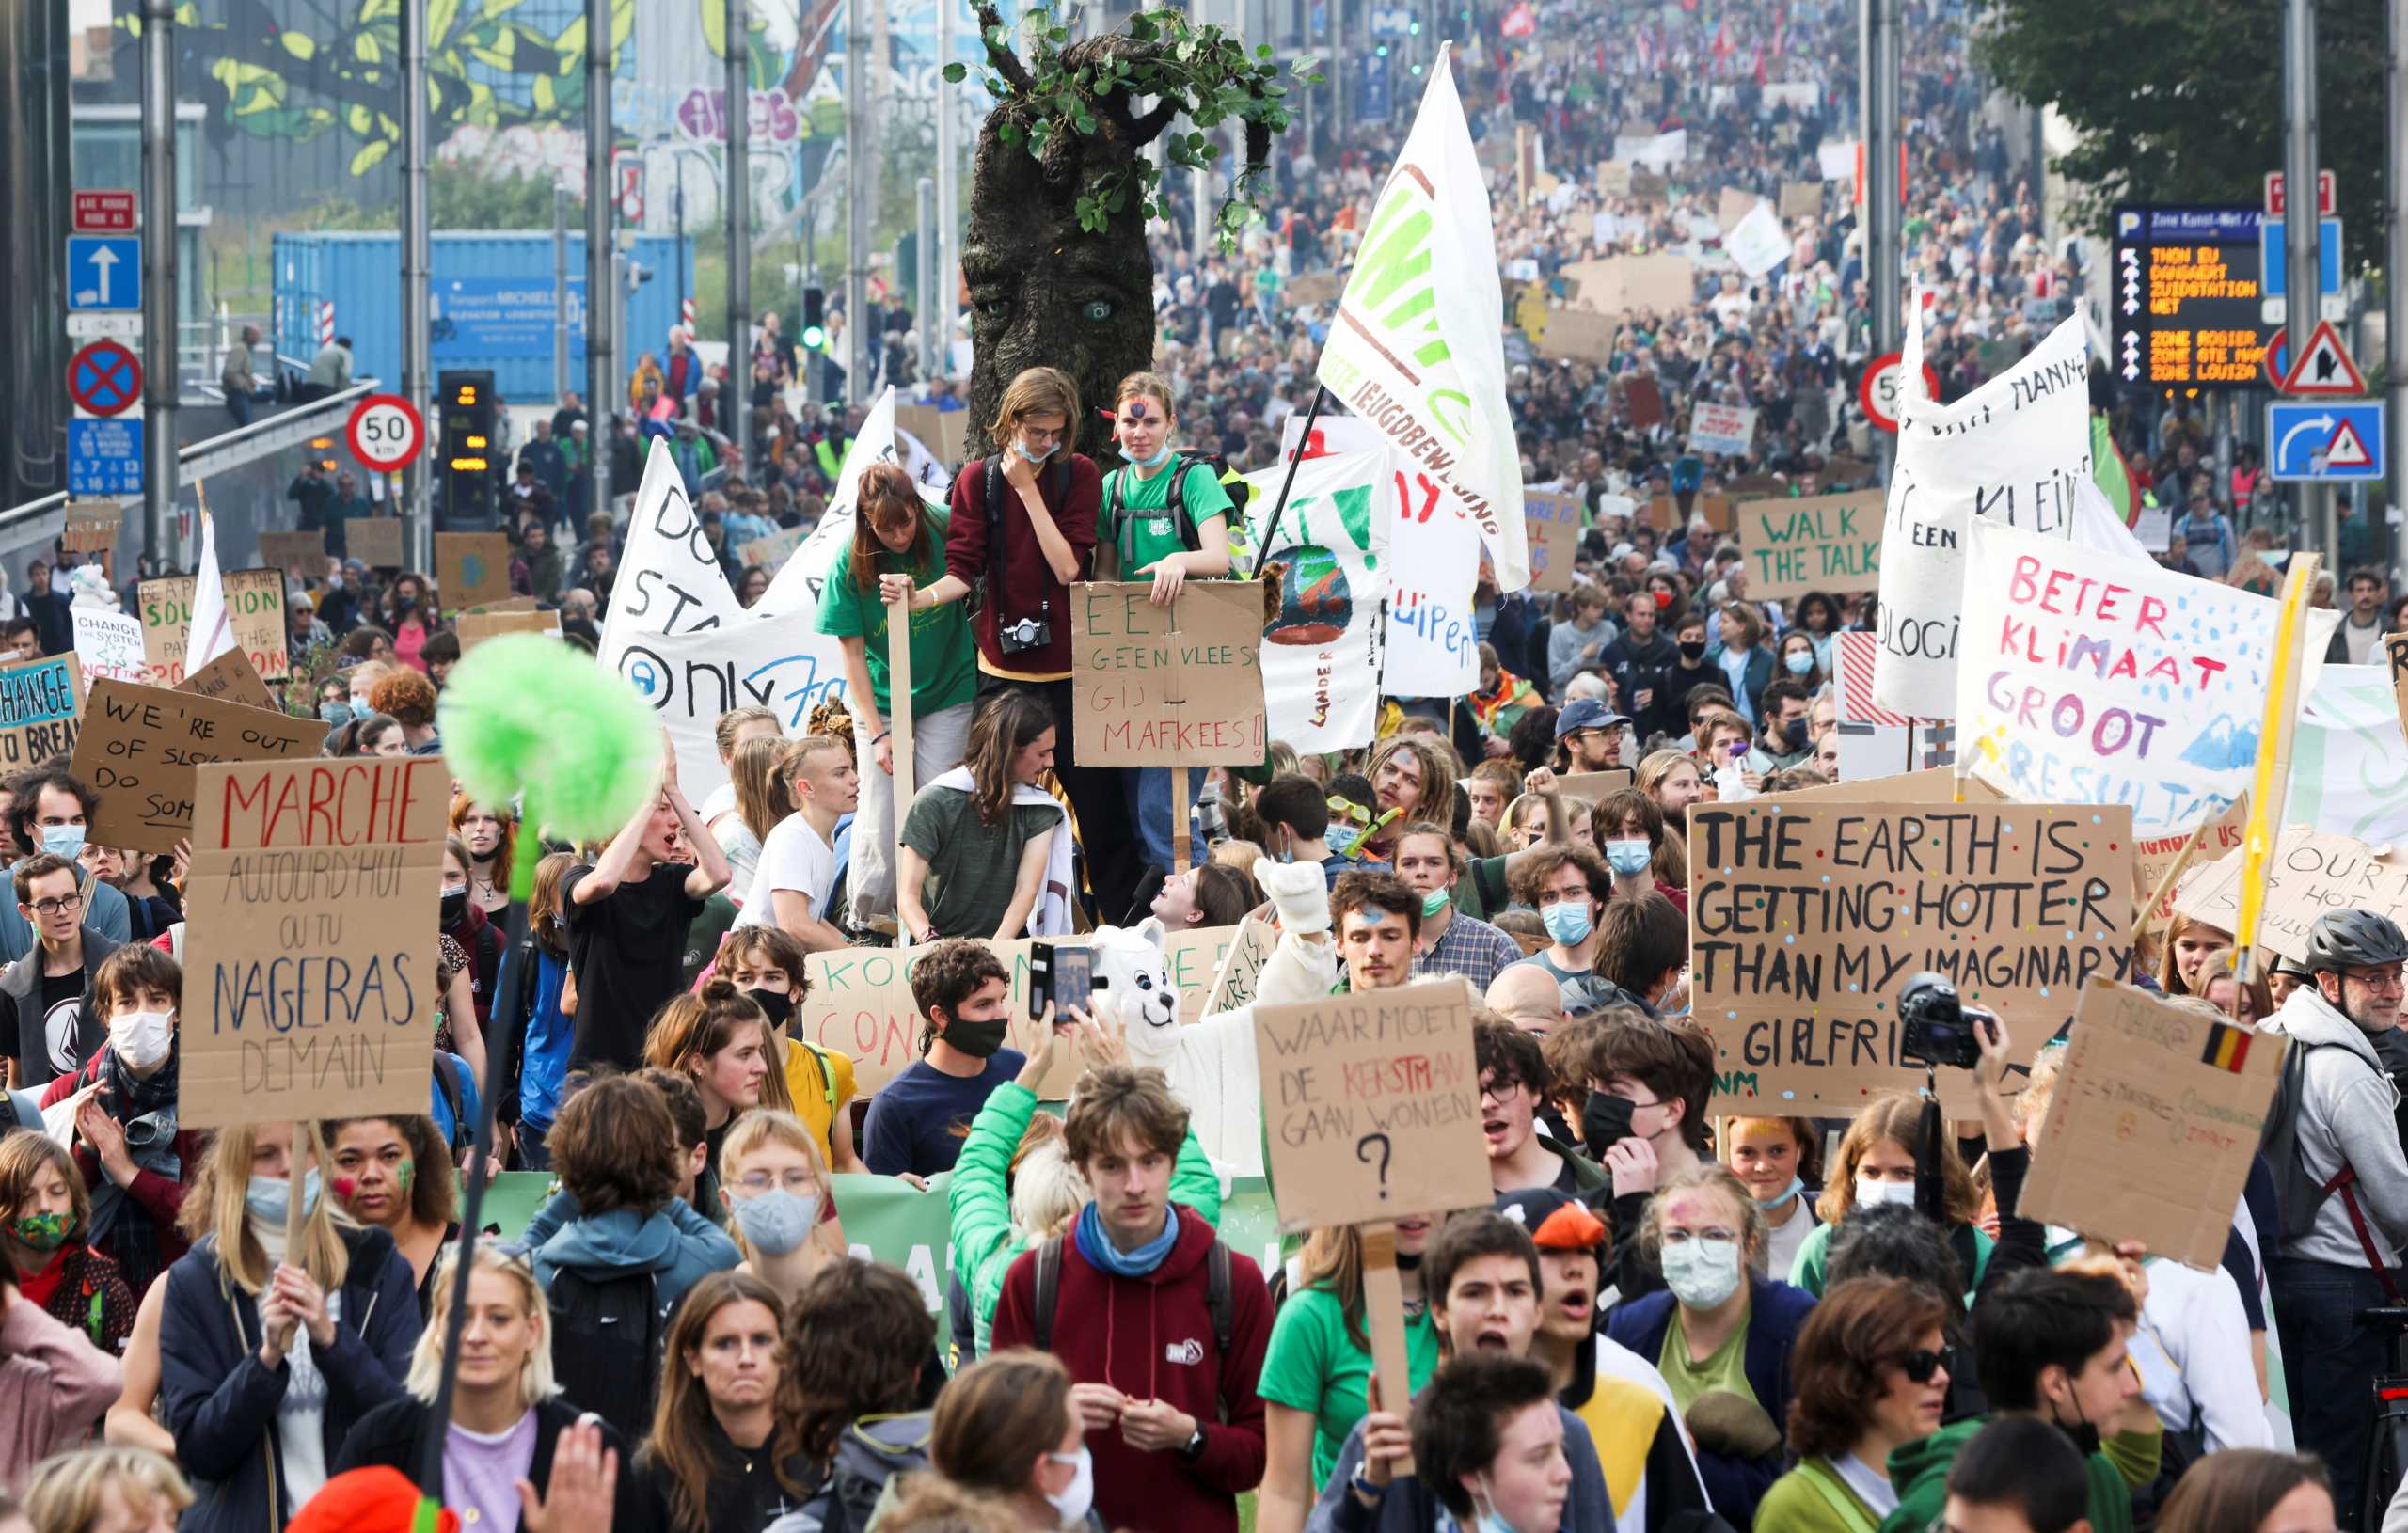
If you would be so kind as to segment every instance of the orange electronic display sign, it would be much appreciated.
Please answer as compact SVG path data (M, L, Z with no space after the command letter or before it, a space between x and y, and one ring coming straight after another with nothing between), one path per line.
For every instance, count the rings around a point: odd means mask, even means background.
M2260 270L2259 213L2256 208L2129 206L2115 209L2111 302L2114 346L2110 370L2120 384L2189 390L2262 387L2262 353L2280 328L2266 320Z

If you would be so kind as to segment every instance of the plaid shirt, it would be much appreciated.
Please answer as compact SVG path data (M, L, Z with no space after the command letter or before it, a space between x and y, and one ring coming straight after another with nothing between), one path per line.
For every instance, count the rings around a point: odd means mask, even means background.
M1518 942L1499 929L1456 909L1440 938L1427 952L1417 954L1412 969L1416 978L1443 973L1462 974L1483 993L1501 969L1525 957Z

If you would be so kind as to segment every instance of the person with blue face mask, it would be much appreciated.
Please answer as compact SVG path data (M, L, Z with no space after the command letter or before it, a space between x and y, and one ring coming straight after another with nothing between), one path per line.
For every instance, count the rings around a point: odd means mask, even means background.
M160 1415L174 1435L181 1463L194 1476L198 1498L178 1525L209 1533L281 1526L330 1478L351 1429L377 1406L402 1398L420 1324L411 1271L386 1230L339 1220L321 1169L321 1148L315 1125L271 1122L220 1129L187 1198L203 1200L210 1236L171 1266L160 1328Z
M7 805L8 825L17 852L10 872L26 857L47 852L73 861L82 849L89 824L100 809L100 797L82 780L64 770L51 769L20 780L11 790L0 790L0 802ZM131 923L128 901L122 892L79 868L77 877L85 897L83 923L116 943L130 940ZM38 945L33 925L11 901L0 900L0 963L13 962Z
M1565 990L1567 1011L1591 1009L1579 988L1594 975L1601 914L1613 893L1613 876L1602 858L1583 846L1544 844L1531 849L1513 870L1512 888L1516 900L1537 909L1548 934L1549 946L1523 961L1545 969Z

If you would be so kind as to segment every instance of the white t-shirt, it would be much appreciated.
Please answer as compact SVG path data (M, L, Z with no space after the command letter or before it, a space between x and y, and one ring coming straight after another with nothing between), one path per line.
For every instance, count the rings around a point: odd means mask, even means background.
M721 783L708 795L697 811L699 821L707 828L721 815L734 812L736 808L736 791L731 781Z
M796 812L774 827L761 848L757 870L736 926L776 925L774 893L782 889L802 893L816 911L832 886L836 863L832 846L819 835L800 812Z

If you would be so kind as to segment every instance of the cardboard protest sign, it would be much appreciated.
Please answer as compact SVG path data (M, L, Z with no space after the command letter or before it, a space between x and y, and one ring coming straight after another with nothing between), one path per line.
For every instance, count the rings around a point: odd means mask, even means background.
M1283 291L1283 295L1289 306L1326 304L1336 299L1339 292L1339 272L1331 271L1299 275L1290 279Z
M244 649L261 680L283 680L289 673L283 573L273 569L247 569L224 573L221 584L236 643ZM186 679L186 653L197 578L186 576L142 580L138 588L148 683L171 687Z
M773 577L809 534L811 529L798 527L785 529L766 538L756 539L740 545L737 550L739 562L746 567L757 567Z
M2188 830L2241 797L2255 772L2280 604L2139 561L2104 562L2091 550L2000 523L1977 520L1969 530L1954 712L1969 772L2023 802L2131 804L2137 833L2153 837ZM2301 691L2311 688L2337 613L2306 612L2308 659Z
M1839 593L1877 588L1883 502L1877 491L1843 495L1746 500L1736 506L1740 545L1750 575L1750 595L1754 600L1782 600L1814 591Z
M1613 358L1615 340L1624 325L1620 315L1593 313L1575 308L1547 308L1543 311L1544 325L1532 335L1534 347L1541 356L1551 359L1606 363Z
M326 568L325 531L322 528L302 531L262 531L258 536L261 561L263 566L279 571L298 571L308 576L323 577Z
M1771 498L1788 498L1788 485L1781 475L1759 473L1726 478L1722 482L1725 493L1736 502Z
M1737 524L1735 503L1726 496L1701 494L1693 498L1692 516L1703 517L1715 532L1724 534L1735 533Z
M1822 209L1823 188L1819 182L1783 182L1779 198L1779 213L1782 219L1819 214Z
M1895 1003L1904 981L1920 971L1937 972L1956 984L1964 1001L2012 1016L2019 1064L2071 1016L2082 986L2094 976L2129 977L2132 847L2131 811L2111 807L1935 805L1905 808L1877 784L1850 784L1856 802L1811 791L1689 810L1691 978L1695 1015L1715 1035L1718 1100L1727 1107L1810 1101L1851 1113L1874 1091L1918 1086L1921 1072L1901 1062Z
M2036 1134L2020 1207L2024 1217L2075 1230L2102 1241L2139 1241L2151 1253L2208 1272L2217 1272L2281 1072L2284 1040L2103 979L2086 984L2048 1110Z
M1238 924L1198 1014L1211 1015L1251 1004L1254 999L1261 972L1276 944L1276 931L1269 922L1250 914Z
M1400 988L1254 1008L1266 1144L1283 1231L1390 1219L1408 1211L1481 1205L1493 1196L1481 1134L1479 1078L1472 1052L1470 992L1459 977L1444 976Z
M1207 766L1259 762L1265 746L1261 668L1262 587L1257 582L1200 580L1187 583L1168 608L1149 601L1150 582L1083 583L1072 587L1073 727L1083 762L1097 766Z
M102 845L166 853L192 831L196 769L212 762L287 760L316 756L326 732L322 719L297 718L189 693L106 679L92 682L70 768L97 791L102 801L88 827L89 839Z
M1719 194L1716 210L1716 222L1726 234L1749 215L1761 200L1757 193L1726 186Z
M562 633L561 615L557 610L541 611L463 613L455 620L453 625L464 654L488 640L509 634L526 632L557 636Z
M2212 864L2242 845L2249 801L2245 793L2208 825L2184 871L2183 877ZM2191 841L2191 830L2156 837L2140 836L2135 843L2134 900L2145 901ZM2181 880L2167 889L2155 912L2143 912L2162 921L2175 913L2177 894Z
M76 500L67 504L60 545L66 551L81 553L109 553L115 550L124 516L124 505L115 500Z
M809 956L809 996L798 1006L798 1023L811 1041L847 1053L854 1062L857 1091L866 1098L921 1057L919 1039L922 1025L911 989L910 974L930 947L905 949L846 948ZM1205 1015L1205 1000L1239 930L1237 926L1182 929L1166 934L1164 952L1172 986L1180 998L1180 1023L1191 1024ZM1010 976L1008 1046L1026 1052L1038 1041L1038 1027L1028 1016L1028 956L1036 941L1023 940L987 942ZM1049 1078L1039 1095L1062 1096L1076 1073L1075 1064L1065 1058L1058 1080Z
M1946 719L1956 712L1956 653L1970 527L1975 518L2002 521L2042 536L2065 540L2073 532L2076 483L2087 481L2091 468L2087 384L2088 342L2080 316L2065 321L2017 365L1954 403L1941 406L1925 395L1920 286L1908 309L1895 465L1887 493L1875 702L1901 715Z
M915 437L946 466L958 466L965 458L970 415L967 409L945 411L932 405L896 404L895 412L895 428Z
M512 593L510 580L511 547L508 534L497 532L436 532L436 583L447 605L458 609L507 599Z
M1855 804L1877 803L1888 805L1948 805L1956 803L1960 791L1969 806L2005 803L2002 796L1975 780L1957 781L1951 767L1942 765L1887 775L1851 779L1819 786L1786 790L1766 800L1788 804L1797 799Z
M2308 931L2315 918L2328 909L2359 909L2408 923L2408 853L2379 849L2348 836L2295 824L2285 827L2263 867L2264 897L2257 941L2281 956L2305 960ZM2243 848L2238 846L2210 863L2203 852L2178 884L2172 902L2177 912L2229 931L2237 928Z
M2403 736L2408 736L2408 634L2390 634L2383 638L2384 654L2401 722Z
M1757 421L1756 408L1702 401L1692 408L1688 445L1694 452L1742 455L1749 451Z
M76 654L82 668L87 689L92 682L103 678L142 683L149 675L141 620L134 614L84 605L71 607Z
M198 769L181 1036L180 1123L192 1128L221 1128L243 1123L426 1111L437 1004L438 911L450 779L438 758L375 758L205 765Z
M1610 767L1589 772L1560 773L1555 780L1555 790L1566 798L1593 804L1613 794L1632 785L1636 776L1630 767Z
M231 648L187 677L175 689L204 697L220 699L261 709L277 710L277 703L250 663L244 650Z
M1574 564L1579 541L1584 505L1578 494L1525 490L1525 517L1530 543L1531 589L1543 592L1569 592L1574 582Z
M397 517L379 516L349 519L343 524L348 557L360 560L373 569L399 569L405 563L401 520Z
M1621 387L1631 423L1635 429L1645 430L1662 423L1667 418L1662 393L1656 380L1653 376L1634 375L1624 379Z
M1633 166L1627 163L1615 160L1606 160L1596 163L1596 186L1602 195L1612 197L1627 195L1631 191Z
M0 770L13 774L73 750L84 703L85 674L77 656L71 652L41 659L0 665Z

